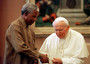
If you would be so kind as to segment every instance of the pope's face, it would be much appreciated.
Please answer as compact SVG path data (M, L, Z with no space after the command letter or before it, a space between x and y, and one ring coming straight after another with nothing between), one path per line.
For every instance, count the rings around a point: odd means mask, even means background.
M62 38L66 38L64 37L66 36L69 29L69 25L68 27L64 22L58 22L60 23L55 23L54 28L55 28L55 32L58 37L62 39Z

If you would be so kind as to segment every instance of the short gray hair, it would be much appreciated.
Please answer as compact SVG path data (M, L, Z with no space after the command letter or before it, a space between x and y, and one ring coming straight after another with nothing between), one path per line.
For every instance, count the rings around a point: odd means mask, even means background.
M63 17L59 17L57 18L56 18L52 24L54 27L54 25L55 22L59 22L64 21L67 25L68 27L69 23L68 20Z
M35 10L39 11L39 10L38 6L32 3L27 3L25 4L24 4L21 11L22 12L22 16L26 11L29 13L33 12Z

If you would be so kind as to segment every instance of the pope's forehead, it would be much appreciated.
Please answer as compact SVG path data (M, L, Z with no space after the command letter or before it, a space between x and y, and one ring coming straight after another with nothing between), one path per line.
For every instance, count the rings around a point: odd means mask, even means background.
M60 21L56 22L53 24L58 26L62 25L60 26L65 25L67 24L63 21L58 22Z

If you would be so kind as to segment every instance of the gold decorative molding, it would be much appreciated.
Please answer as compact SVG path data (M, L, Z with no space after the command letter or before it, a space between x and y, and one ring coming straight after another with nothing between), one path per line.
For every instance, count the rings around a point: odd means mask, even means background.
M36 27L34 30L36 38L37 37L46 37L51 34L54 33L54 28L52 27ZM71 27L71 29L75 30L86 36L90 36L90 27Z
M28 2L33 3L35 4L35 0L26 0L26 3L30 3Z

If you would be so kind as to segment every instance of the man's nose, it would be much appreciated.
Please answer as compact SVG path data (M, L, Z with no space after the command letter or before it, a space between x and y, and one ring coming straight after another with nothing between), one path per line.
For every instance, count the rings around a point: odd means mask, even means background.
M57 34L63 34L59 31L57 31Z
M38 18L34 18L34 21L38 20L36 19Z

